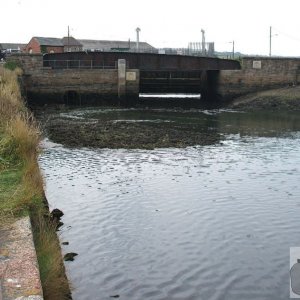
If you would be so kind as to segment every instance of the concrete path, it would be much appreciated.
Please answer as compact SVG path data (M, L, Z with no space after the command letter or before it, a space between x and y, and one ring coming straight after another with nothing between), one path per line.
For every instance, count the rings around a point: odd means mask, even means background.
M0 300L42 300L43 296L36 256L29 217L25 217L4 226L0 224Z

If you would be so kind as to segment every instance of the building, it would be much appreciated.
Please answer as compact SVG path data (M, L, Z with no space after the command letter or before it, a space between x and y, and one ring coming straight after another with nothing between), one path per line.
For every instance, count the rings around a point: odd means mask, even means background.
M25 47L24 52L29 53L59 53L68 52L91 51L118 51L137 52L136 42L126 41L120 41L98 40L76 39L73 37L54 38L48 37L33 37L30 41ZM157 49L145 42L139 42L139 52L157 53Z
M24 50L24 52L29 53L56 53L71 52L80 51L82 50L82 46L75 38L71 37L65 37L61 39L60 38L44 37L33 37L30 41L26 46Z
M73 37L64 37L62 40L62 41L64 48L64 52L75 52L82 51L83 49L82 44L77 40Z
M136 42L128 40L129 41L120 41L100 40L78 39L78 40L82 46L82 50L85 51L92 51L90 52L97 51L118 51L137 52ZM156 48L145 42L139 42L139 52L144 52L155 53L157 52Z
M0 52L5 53L15 53L22 52L26 45L27 44L15 43L0 43Z
M24 52L32 54L47 53L63 53L64 51L62 40L58 38L40 37L32 37L32 38L26 46L24 50Z

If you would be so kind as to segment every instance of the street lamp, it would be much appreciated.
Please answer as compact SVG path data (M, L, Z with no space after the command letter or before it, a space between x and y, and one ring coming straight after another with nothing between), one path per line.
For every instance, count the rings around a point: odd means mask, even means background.
M205 30L201 29L202 37L202 54L204 57L205 53Z
M136 29L137 38L136 36L136 44L137 52L139 52L139 33L141 30L138 26Z
M232 59L234 59L235 51L235 44L234 40L228 43L232 43Z

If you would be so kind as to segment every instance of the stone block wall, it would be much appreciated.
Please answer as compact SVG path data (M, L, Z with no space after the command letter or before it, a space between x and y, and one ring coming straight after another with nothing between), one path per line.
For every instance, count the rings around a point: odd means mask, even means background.
M59 69L43 68L38 71L25 75L24 80L25 89L27 96L29 102L40 103L65 103L76 102L73 104L82 104L87 103L94 104L99 103L101 104L103 99L107 100L105 104L113 104L118 103L118 69L112 69L107 70L99 69ZM126 97L133 96L137 97L139 89L139 74L138 70L129 70L136 74L136 80L126 82Z
M24 90L27 96L27 101L30 103L42 104L53 103L69 103L74 102L74 104L120 104L125 103L134 104L137 100L139 93L139 70L135 69L131 69L125 70L126 78L124 84L124 97L120 98L118 92L119 86L118 69L54 69L43 66L43 56L40 54L22 54L10 56L10 59L20 62L24 72L23 76Z
M33 73L38 72L43 68L43 55L41 54L27 54L21 53L23 54L14 54L8 57L7 60L8 61L14 61L19 62L22 67L24 74L29 74Z
M225 100L250 93L280 87L296 85L300 83L300 59L294 58L278 58L256 57L247 57L242 60L242 70L223 70L219 72L217 83L217 93Z

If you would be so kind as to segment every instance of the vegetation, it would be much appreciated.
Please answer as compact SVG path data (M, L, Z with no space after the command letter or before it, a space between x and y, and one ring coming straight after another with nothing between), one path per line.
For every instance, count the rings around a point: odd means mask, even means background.
M45 299L68 299L69 287L64 271L59 243L56 234L56 227L51 220L45 201L43 191L43 181L37 161L38 151L38 145L40 138L40 131L33 117L26 107L22 99L18 83L17 76L21 74L21 69L16 69L12 71L0 67L0 178L0 219L1 223L8 222L18 217L30 214L34 229L34 235L39 264L44 295Z
M14 61L9 61L5 63L4 66L5 68L10 70L13 71L19 68L20 68L20 64L18 62Z

